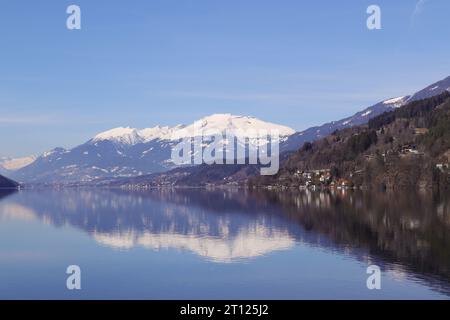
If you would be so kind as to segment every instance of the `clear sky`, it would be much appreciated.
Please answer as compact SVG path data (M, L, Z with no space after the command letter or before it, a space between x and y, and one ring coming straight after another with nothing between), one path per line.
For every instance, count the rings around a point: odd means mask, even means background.
M214 113L229 113L255 116L264 120L287 125L297 130L347 116L383 99L407 94L450 75L450 0L348 0L344 1L326 0L270 0L108 0L47 0L35 1L15 0L1 2L0 8L0 156L20 156L41 152L57 146L72 147L84 142L97 133L118 126L146 127L187 123ZM378 4L382 11L382 30L369 31L366 26L366 10L369 4ZM66 29L66 7L71 4L80 5L82 13L82 30Z

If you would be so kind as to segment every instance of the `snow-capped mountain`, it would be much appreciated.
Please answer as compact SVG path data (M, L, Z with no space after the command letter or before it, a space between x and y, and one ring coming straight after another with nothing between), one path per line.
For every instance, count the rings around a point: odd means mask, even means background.
M22 182L57 183L90 181L101 178L130 177L158 172L167 171L175 166L171 160L171 153L174 146L183 138L195 136L198 131L206 135L216 133L235 135L239 142L241 130L251 138L252 130L257 133L259 129L279 131L282 141L295 132L293 129L283 126L263 121L253 117L239 116L228 114L216 114L201 119L187 126L183 125L172 127L163 127L159 126L151 128L141 129L126 127L120 127L100 133L85 143L70 150L59 148L54 149L43 154L31 164L15 172L12 176L17 180Z
M223 135L230 133L242 140L246 138L254 139L258 137L258 133L264 130L277 130L282 138L291 135L296 132L288 127L266 122L253 117L241 116L237 116L229 114L215 114L196 121L188 126L180 125L173 127L164 126L166 127L157 126L140 130L128 127L120 127L100 133L93 138L91 142L109 141L117 144L132 145L149 142L157 139L171 141L176 141L188 137L194 137L198 135L206 135L215 133L219 133Z
M368 123L369 120L381 114L402 106L407 103L427 98L438 95L446 91L450 91L450 77L447 78L431 85L411 95L403 96L389 99L382 101L359 112L350 117L342 119L338 121L334 121L318 126L310 128L292 135L280 146L280 151L291 151L296 150L302 146L305 142L312 141L322 138L338 130Z
M0 160L0 173L3 174L9 174L13 171L15 171L27 166L35 161L37 157L33 155L32 156L17 158L5 157L1 157Z
M174 127L164 126L157 126L150 128L141 129L141 130L133 128L127 127L120 127L116 128L97 134L92 140L92 142L109 141L113 142L117 144L131 145L135 145L141 143L146 143L152 141L156 139L165 140L174 140L173 135L174 133L179 131L185 127L184 125L179 125Z
M219 132L223 134L227 133L237 136L239 144L239 130L243 130L248 135L261 129L269 130L277 130L281 136L280 152L299 149L306 141L314 141L330 134L334 131L367 123L371 119L383 113L402 106L407 103L437 95L445 91L450 91L450 76L413 94L384 100L349 117L338 121L331 122L296 133L290 128L284 126L262 121L252 117L236 116L229 114L217 114L203 118L189 125L179 125L174 127L160 126L144 129L121 127L99 133L87 142L69 150L57 148L43 154L30 164L13 172L8 176L20 182L42 182L46 183L83 182L104 178L132 177L147 174L166 171L175 167L171 159L171 153L173 146L183 138L195 135L197 130L212 134ZM249 136L250 144L254 142Z
M229 114L215 114L215 115L203 118L190 125L177 130L172 133L172 139L179 139L191 136L195 136L202 132L207 134L210 133L218 132L222 134L231 133L241 140L246 138L255 139L262 130L274 130L278 131L281 137L291 136L295 131L288 127L266 122L252 117L240 116L233 116Z

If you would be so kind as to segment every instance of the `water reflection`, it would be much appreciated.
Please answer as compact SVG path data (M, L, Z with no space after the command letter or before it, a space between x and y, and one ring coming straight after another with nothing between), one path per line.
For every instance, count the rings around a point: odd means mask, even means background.
M359 258L370 262L371 259L380 259L379 263L386 263L386 268L399 275L411 271L428 280L437 279L444 281L444 288L438 288L448 292L450 277L450 196L427 193L403 192L389 193L341 191L331 192L291 192L287 191L282 193L268 192L254 195L261 201L280 204L284 215L292 221L317 234L323 235L332 240L333 246L358 256L359 249L364 249L364 256ZM442 283L436 281L435 285L441 287Z
M237 194L226 192L208 194L193 192L156 191L148 193L132 193L120 191L66 190L38 192L32 191L23 192L11 202L0 203L0 211L3 217L27 218L35 216L46 222L56 226L71 225L88 232L98 243L118 249L129 249L139 246L155 250L173 248L191 251L201 256L217 262L227 262L260 256L276 250L288 249L294 244L295 240L286 221L279 216L259 210L250 215L246 210L247 206L239 201L247 197L234 198Z
M234 190L223 190L203 191L202 190L158 190L142 192L129 192L118 190L103 190L23 191L0 200L0 219L38 219L56 226L72 226L89 233L98 243L115 249L126 250L137 247L159 250L172 248L189 251L214 262L233 262L254 258L280 250L287 250L298 244L312 246L350 256L366 263L376 263L399 278L411 273L443 292L449 292L450 274L450 197L429 194L348 192L320 192L298 191L270 192Z

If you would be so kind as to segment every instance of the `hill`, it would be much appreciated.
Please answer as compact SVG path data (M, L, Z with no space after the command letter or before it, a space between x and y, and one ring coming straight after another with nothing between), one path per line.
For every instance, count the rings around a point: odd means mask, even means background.
M301 149L289 156L276 176L250 178L249 184L253 186L278 187L356 187L394 189L407 187L418 188L448 188L450 181L450 93L445 92L437 96L412 102L390 112L382 114L370 120L368 124L336 131L324 138L313 142L306 142Z
M1 175L0 176L0 189L17 189L19 186L20 185L16 182L5 177Z
M360 111L349 117L339 120L326 123L319 126L315 126L289 136L289 138L280 145L280 150L285 152L290 151L295 151L302 147L305 142L311 142L326 137L335 131L360 125L367 124L369 120L382 114L396 109L409 103L439 95L450 90L450 75L449 77L434 83L416 92L409 95L394 98L390 98L382 101Z

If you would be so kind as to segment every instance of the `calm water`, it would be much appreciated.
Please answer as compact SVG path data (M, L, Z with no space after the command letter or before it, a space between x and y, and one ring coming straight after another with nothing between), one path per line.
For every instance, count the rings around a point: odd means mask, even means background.
M376 299L434 298L445 299L450 298L450 200L436 196L405 193L389 194L310 192L259 193L242 191L207 191L193 190L130 192L115 190L39 190L0 195L0 298L65 299L104 299L108 298L147 299ZM80 265L82 290L69 292L66 287L66 268L70 265ZM381 290L368 290L366 268L372 264L379 265L382 271Z

